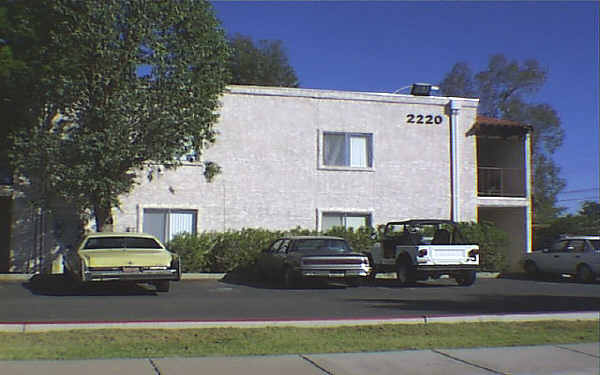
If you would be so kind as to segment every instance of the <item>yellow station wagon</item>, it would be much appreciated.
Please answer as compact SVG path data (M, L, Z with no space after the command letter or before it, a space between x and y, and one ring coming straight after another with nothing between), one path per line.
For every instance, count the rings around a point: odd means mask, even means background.
M178 255L167 250L161 242L154 236L142 233L123 233L102 232L86 235L77 249L68 249L63 259L64 270L65 276L77 282L120 281L127 281L154 284L158 292L169 292L170 281L179 281L181 277L181 267Z

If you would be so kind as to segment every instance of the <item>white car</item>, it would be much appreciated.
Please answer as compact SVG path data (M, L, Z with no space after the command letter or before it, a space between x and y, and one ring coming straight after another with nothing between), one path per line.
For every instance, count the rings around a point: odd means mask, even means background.
M556 241L550 248L542 249L534 251L525 255L522 262L524 268L526 272L532 275L549 274L567 274L574 275L578 281L585 282L593 282L600 274L600 236L565 236Z

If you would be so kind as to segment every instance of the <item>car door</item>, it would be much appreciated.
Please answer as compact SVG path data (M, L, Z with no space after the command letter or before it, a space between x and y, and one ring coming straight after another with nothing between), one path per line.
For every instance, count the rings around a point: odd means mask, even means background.
M276 256L277 252L283 241L283 239L278 239L271 243L271 244L267 249L263 250L261 254L258 259L258 267L261 272L265 275L271 275L275 274L276 270Z
M561 262L565 261L566 257L566 253L564 251L568 243L568 240L561 240L554 243L550 249L540 254L536 262L539 269L543 272L562 272Z
M560 272L570 274L576 274L576 269L577 265L581 262L584 252L586 248L586 241L583 239L576 239L570 240L565 249L564 254L562 257L562 261L557 267Z
M289 239L284 239L281 244L277 250L274 254L273 258L274 268L278 274L282 274L285 265L287 260L288 254L292 246L293 242Z

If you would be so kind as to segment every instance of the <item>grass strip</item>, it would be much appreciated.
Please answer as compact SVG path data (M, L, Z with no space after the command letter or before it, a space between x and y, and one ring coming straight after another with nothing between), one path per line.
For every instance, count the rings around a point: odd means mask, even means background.
M498 322L406 325L398 324L326 328L295 328L291 327L261 328L169 329L148 330L144 329L79 330L38 333L0 333L0 360L54 359L59 360L117 358L230 356L360 352L445 348L459 348L578 343L599 341L599 326L598 321L545 321L541 322Z

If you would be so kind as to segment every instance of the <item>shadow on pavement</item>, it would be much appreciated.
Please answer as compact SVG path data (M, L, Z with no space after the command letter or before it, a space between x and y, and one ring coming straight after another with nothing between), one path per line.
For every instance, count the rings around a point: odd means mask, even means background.
M85 284L79 284L70 280L61 274L36 274L27 281L22 284L24 288L28 289L31 293L36 295L59 296L89 296L150 295L157 295L157 292L151 287L147 287L141 284L118 282L111 281Z
M356 302L366 304L370 307L384 310L413 311L442 311L450 315L459 314L487 314L567 312L600 311L600 297L576 296L566 296L525 294L523 295L468 295L466 299L414 299L392 298L383 299L379 298L367 298L347 299L348 302Z
M418 282L406 285L401 285L394 279L389 279L378 278L374 280L365 280L356 285L350 285L346 284L342 281L314 280L303 280L300 285L293 289L340 289L358 287L378 287L401 288L413 287L428 288L440 288L456 286L454 282L450 283L431 281L427 282ZM266 280L261 278L254 268L245 268L232 271L226 274L220 281L230 284L247 286L255 288L270 289L286 289L283 284L283 280Z
M519 280L542 281L546 282L567 283L588 284L595 285L600 285L600 279L596 279L594 282L588 283L583 283L579 281L573 276L553 274L542 274L534 276L526 273L520 272L522 273L502 273L497 277L501 279Z

